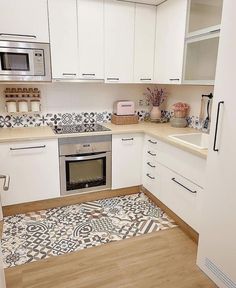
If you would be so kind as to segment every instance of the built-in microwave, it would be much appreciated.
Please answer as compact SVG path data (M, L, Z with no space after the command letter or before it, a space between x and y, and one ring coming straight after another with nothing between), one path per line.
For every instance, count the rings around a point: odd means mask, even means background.
M47 43L34 43L24 42L4 41L0 41L0 81L39 81L51 81L51 72L50 49L50 45Z

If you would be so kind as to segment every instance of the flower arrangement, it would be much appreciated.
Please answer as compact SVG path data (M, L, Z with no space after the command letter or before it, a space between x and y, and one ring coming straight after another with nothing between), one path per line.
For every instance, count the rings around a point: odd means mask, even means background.
M175 103L172 107L172 108L174 112L174 116L177 118L182 118L186 117L186 116L189 111L190 107L187 103L179 102L177 103Z
M150 104L155 107L159 107L165 100L167 97L167 92L162 89L155 88L152 90L149 88L147 88L148 92L144 93L149 104Z

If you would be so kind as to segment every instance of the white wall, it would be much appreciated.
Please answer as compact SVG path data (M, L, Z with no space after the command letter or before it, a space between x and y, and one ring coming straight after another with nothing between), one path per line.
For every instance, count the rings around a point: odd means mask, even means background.
M54 84L20 85L14 85L14 87L37 87L41 90L42 98L42 112L89 112L93 111L97 112L102 111L112 111L113 101L125 99L135 101L136 109L141 109L146 110L150 108L146 107L139 107L139 100L144 98L143 94L148 86L150 87L154 87L154 85L150 85L114 84L92 83L52 83ZM168 91L168 98L167 103L162 107L169 110L172 104L181 101L189 103L191 107L190 115L199 116L201 95L208 93L213 92L213 86L196 86L174 85L159 85ZM0 85L0 114L4 112L3 90L7 87L13 87L13 85Z

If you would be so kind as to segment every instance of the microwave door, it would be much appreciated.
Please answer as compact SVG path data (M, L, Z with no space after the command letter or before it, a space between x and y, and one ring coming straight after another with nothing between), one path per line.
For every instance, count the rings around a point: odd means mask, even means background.
M32 50L26 49L18 49L6 48L0 50L1 71L1 75L14 75L25 76L29 76L33 75L34 68L33 65L34 65L33 56Z

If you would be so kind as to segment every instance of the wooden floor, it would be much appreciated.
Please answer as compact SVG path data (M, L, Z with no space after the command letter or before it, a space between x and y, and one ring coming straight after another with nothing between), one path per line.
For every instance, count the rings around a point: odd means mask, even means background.
M207 288L216 287L195 265L197 245L177 227L172 229L153 233L125 240L102 245L98 247L86 249L81 251L36 262L7 269L6 272L7 288L129 288L133 287L138 288Z

